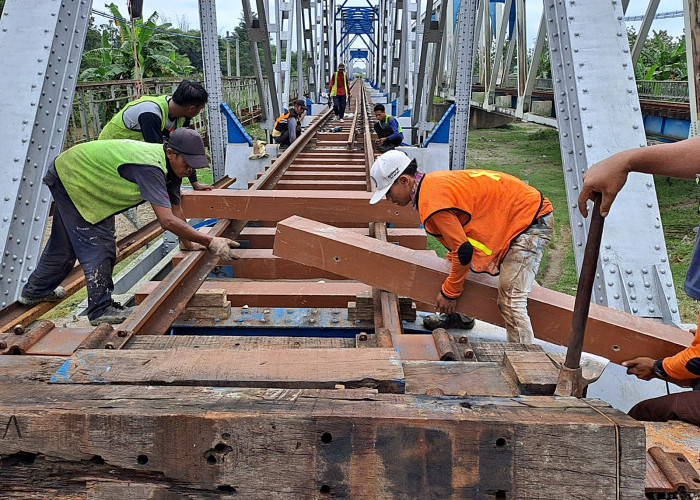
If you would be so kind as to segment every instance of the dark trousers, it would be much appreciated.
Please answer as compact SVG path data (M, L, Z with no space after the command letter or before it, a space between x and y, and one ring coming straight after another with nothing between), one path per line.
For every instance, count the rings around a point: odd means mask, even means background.
M378 121L374 123L374 130L377 134L379 138L385 138L391 136L393 132L391 125L387 123L385 124ZM394 149L396 147L401 145L402 141L400 137L399 137L391 141L386 141L382 144L376 147L379 151L384 152Z
M114 215L96 224L89 223L81 216L56 174L49 172L44 179L50 190L55 202L51 234L35 270L31 274L22 292L26 298L38 298L48 295L65 279L72 269L77 258L84 272L88 294L88 305L87 314L89 319L97 318L112 302L111 295L114 288L112 274L116 260L115 227Z
M344 116L346 107L347 99L347 95L337 95L333 97L333 105L334 103L333 109L334 113L337 117L342 119Z
M274 143L278 144L282 146L288 146L291 144L288 130L285 130L279 137L273 137ZM301 134L301 127L296 127L296 133L297 139Z
M644 421L664 422L670 420L679 420L700 426L700 390L692 390L694 391L681 392L642 401L633 407L628 413L633 418L637 420Z

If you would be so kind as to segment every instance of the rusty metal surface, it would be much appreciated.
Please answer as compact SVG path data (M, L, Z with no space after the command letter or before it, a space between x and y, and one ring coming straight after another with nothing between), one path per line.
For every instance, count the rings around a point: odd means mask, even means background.
M16 325L11 332L0 335L0 354L9 355L14 355L25 354L34 345L56 327L53 322L42 320L34 325L32 328L26 329L21 325Z
M682 453L668 452L657 446L653 446L647 450L647 477L645 487L646 492L676 492L695 493L700 492L700 476L690 463L687 457Z
M52 330L27 351L26 354L46 356L68 356L72 355L81 343L93 332L93 328L69 328L57 327Z

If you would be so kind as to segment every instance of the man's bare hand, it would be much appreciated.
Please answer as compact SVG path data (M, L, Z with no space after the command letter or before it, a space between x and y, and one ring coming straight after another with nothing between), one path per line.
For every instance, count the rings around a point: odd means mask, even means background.
M197 191L205 191L212 190L213 186L205 184L202 184L198 182L193 182L195 183L191 183L193 189Z
M240 258L232 249L241 246L237 242L226 238L218 237L214 237L209 244L208 249L213 253L222 259L227 260L236 260Z
M436 308L437 312L442 313L454 313L456 310L457 300L452 300L448 299L441 294L443 293L438 293L436 301Z
M651 380L654 376L653 368L655 360L647 357L639 357L623 362L622 365L627 368L627 374L634 375L643 380Z
M583 176L583 184L578 199L578 205L580 213L586 218L588 215L587 200L593 201L596 193L602 193L602 200L600 208L600 214L604 217L608 215L611 206L617 194L625 184L627 177L627 163L625 159L624 152L610 157L592 166Z

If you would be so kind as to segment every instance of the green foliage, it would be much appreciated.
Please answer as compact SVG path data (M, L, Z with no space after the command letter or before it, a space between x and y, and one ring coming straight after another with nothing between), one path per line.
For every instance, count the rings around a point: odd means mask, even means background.
M179 53L176 46L169 40L166 32L171 24L155 25L159 15L155 12L146 20L142 22L143 26L135 26L132 34L131 26L121 14L114 3L107 5L114 17L118 19L115 23L117 30L103 29L100 46L85 52L83 64L85 68L80 75L80 81L96 81L160 77L177 77L190 74L194 69L186 56ZM135 74L134 55L138 61L140 75Z
M639 59L635 67L635 75L637 79L662 81L667 80L687 80L687 73L686 46L685 37L681 36L675 39L663 31L653 31L652 36L647 38L642 48ZM637 39L637 34L633 28L628 28L628 38L630 47L634 47Z

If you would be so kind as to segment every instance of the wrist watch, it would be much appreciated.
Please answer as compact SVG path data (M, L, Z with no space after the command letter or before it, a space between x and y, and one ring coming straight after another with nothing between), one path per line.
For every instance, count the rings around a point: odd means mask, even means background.
M658 378L663 379L667 377L667 375L663 367L663 358L655 361L653 365L653 370L654 376Z

